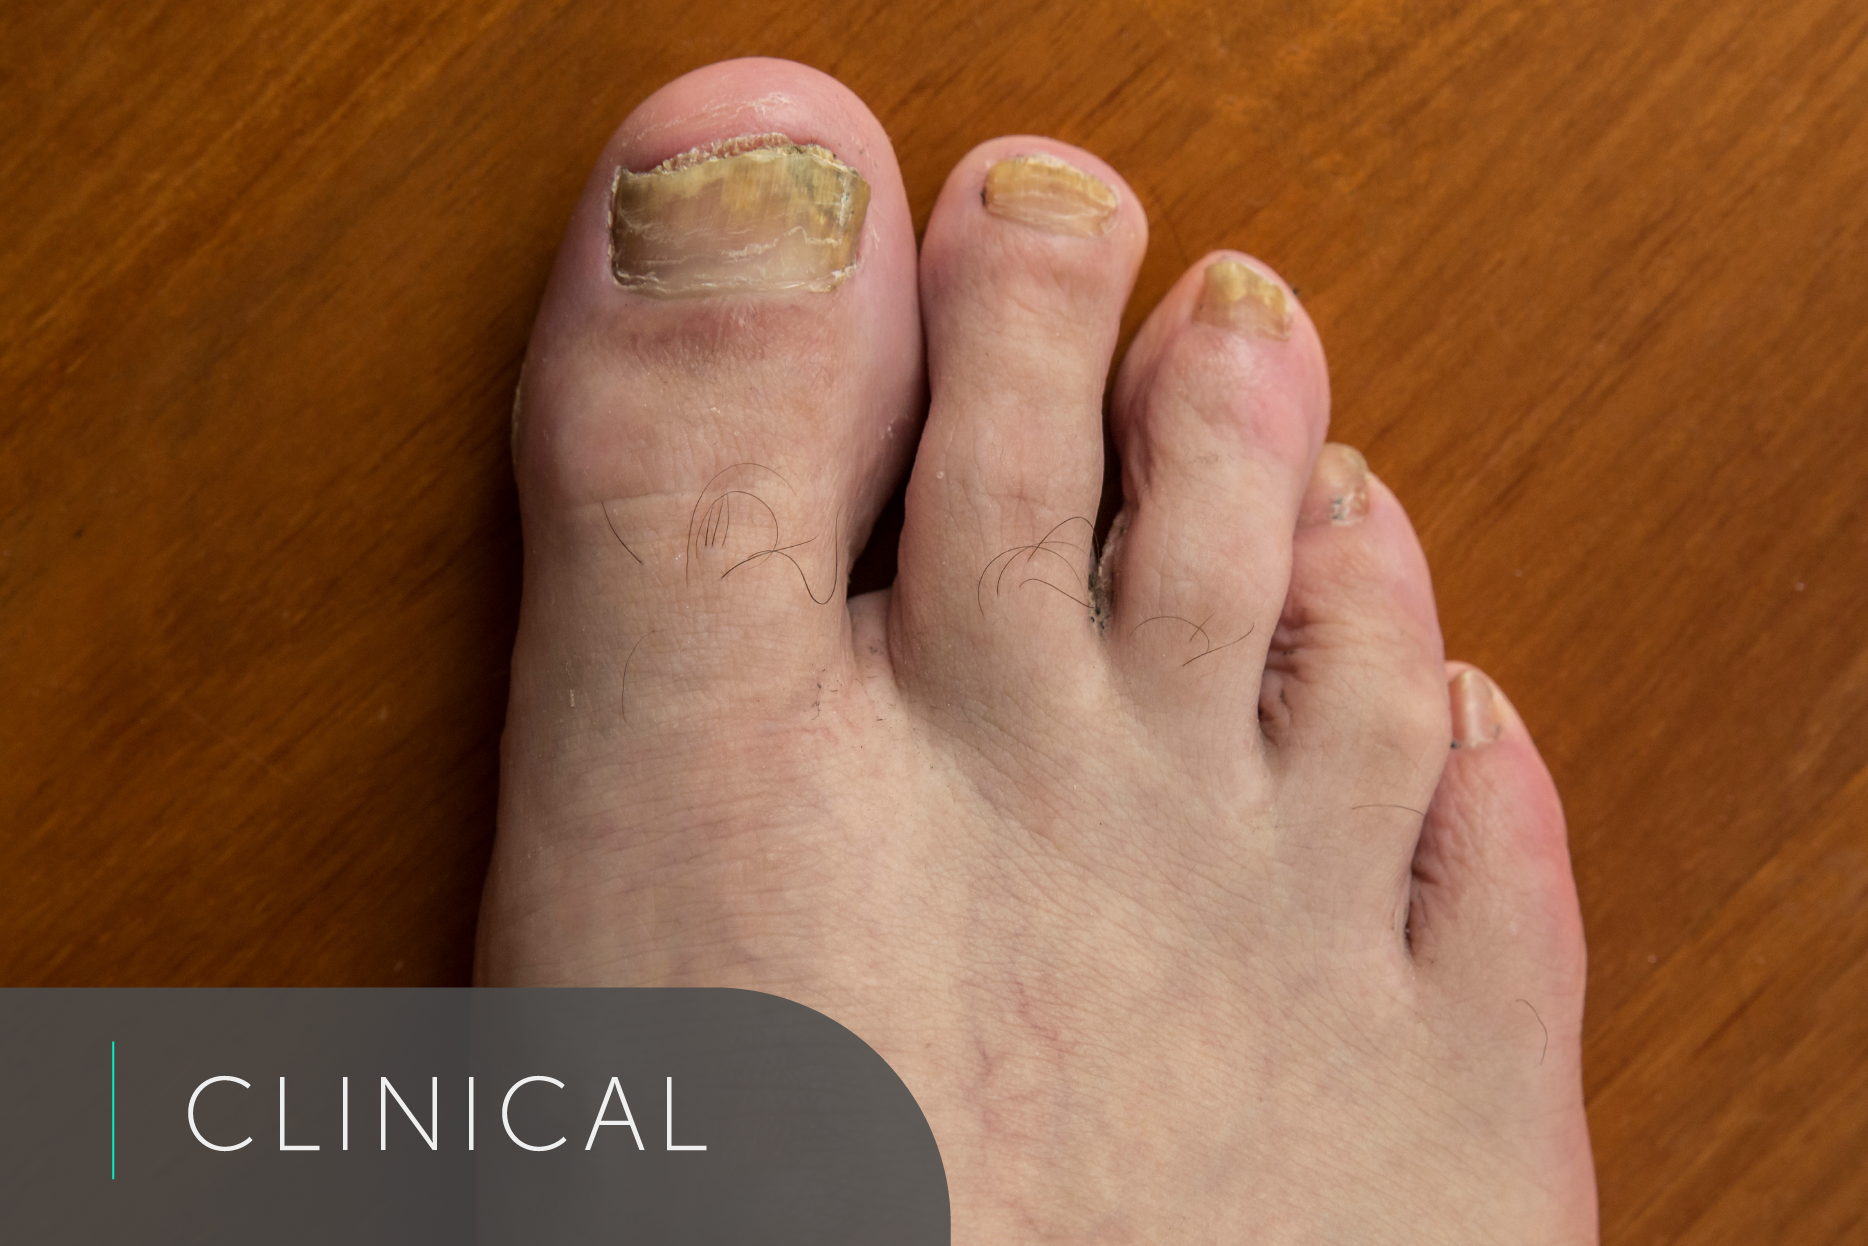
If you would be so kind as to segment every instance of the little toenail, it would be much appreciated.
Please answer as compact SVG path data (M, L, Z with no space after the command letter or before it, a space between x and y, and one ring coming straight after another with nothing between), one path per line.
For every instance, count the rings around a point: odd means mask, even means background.
M1253 337L1282 341L1289 339L1293 321L1291 304L1281 286L1244 263L1234 260L1219 260L1205 269L1203 294L1195 313L1195 319Z
M1326 443L1321 452L1300 508L1298 523L1300 528L1316 527L1326 524L1341 526L1357 524L1366 518L1369 506L1368 469L1364 456L1352 447L1338 443Z
M623 287L656 297L677 298L743 292L835 289L853 269L871 190L865 180L822 146L793 144L784 134L764 134L731 139L675 156L645 173L617 170L611 195L610 252L613 277Z
M1099 179L1052 155L1035 154L1004 159L988 169L983 190L984 207L993 215L1051 233L1085 237L1104 235L1113 226L1119 201L1114 189Z
M1495 687L1485 675L1470 667L1454 678L1450 687L1453 730L1453 747L1470 749L1489 744L1499 739L1503 732L1503 721L1499 709Z

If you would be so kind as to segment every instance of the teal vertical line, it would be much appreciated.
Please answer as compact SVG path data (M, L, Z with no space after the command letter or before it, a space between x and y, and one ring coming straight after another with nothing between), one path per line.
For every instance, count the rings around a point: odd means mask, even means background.
M113 1039L111 1043L111 1180L116 1180L116 1045Z

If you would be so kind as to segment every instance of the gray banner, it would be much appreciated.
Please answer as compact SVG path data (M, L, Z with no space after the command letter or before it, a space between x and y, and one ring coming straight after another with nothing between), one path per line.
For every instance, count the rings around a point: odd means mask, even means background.
M0 1239L28 1242L346 1243L596 1243L946 1246L949 1236L945 1175L929 1126L901 1081L865 1043L820 1013L776 997L743 990L0 990L0 1122Z

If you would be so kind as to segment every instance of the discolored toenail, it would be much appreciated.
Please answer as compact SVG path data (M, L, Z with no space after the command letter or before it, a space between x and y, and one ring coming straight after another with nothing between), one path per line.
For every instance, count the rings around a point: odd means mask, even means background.
M987 171L983 192L984 207L993 215L1050 233L1091 238L1107 233L1114 223L1119 201L1116 191L1103 181L1050 154L1035 154L1000 160Z
M664 299L727 293L835 289L853 269L871 190L863 178L822 146L794 144L782 134L739 137L675 156L643 174L618 169L610 198L611 267L615 280L625 288Z
M1369 506L1368 469L1364 456L1352 447L1338 443L1326 443L1321 452L1299 511L1298 526L1304 528L1329 525L1344 526L1360 523L1367 515Z
M1453 730L1453 747L1467 749L1479 747L1495 742L1503 734L1503 721L1499 710L1496 690L1490 679L1477 670L1468 668L1455 677L1450 686Z
M1235 260L1220 260L1206 267L1201 300L1195 312L1195 319L1253 337L1281 341L1289 339L1293 318L1290 302L1282 286L1243 263Z

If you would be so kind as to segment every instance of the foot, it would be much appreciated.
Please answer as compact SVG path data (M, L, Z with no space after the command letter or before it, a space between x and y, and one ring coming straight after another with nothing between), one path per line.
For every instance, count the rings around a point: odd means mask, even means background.
M958 164L933 210L917 268L910 214L885 132L835 81L785 62L743 60L689 74L646 101L609 144L573 217L528 356L513 437L526 537L524 598L505 744L499 839L483 916L479 974L488 983L743 986L803 1001L851 1027L890 1061L924 1108L948 1168L955 1241L1584 1242L1595 1239L1594 1186L1578 1072L1585 955L1558 797L1520 718L1482 673L1444 661L1425 560L1401 506L1351 449L1325 444L1329 389L1317 332L1280 278L1236 252L1206 256L1172 289L1134 340L1112 396L1126 504L1096 551L1104 381L1147 231L1135 194L1095 156L1043 138L995 139ZM850 560L912 458L894 589L844 600Z

